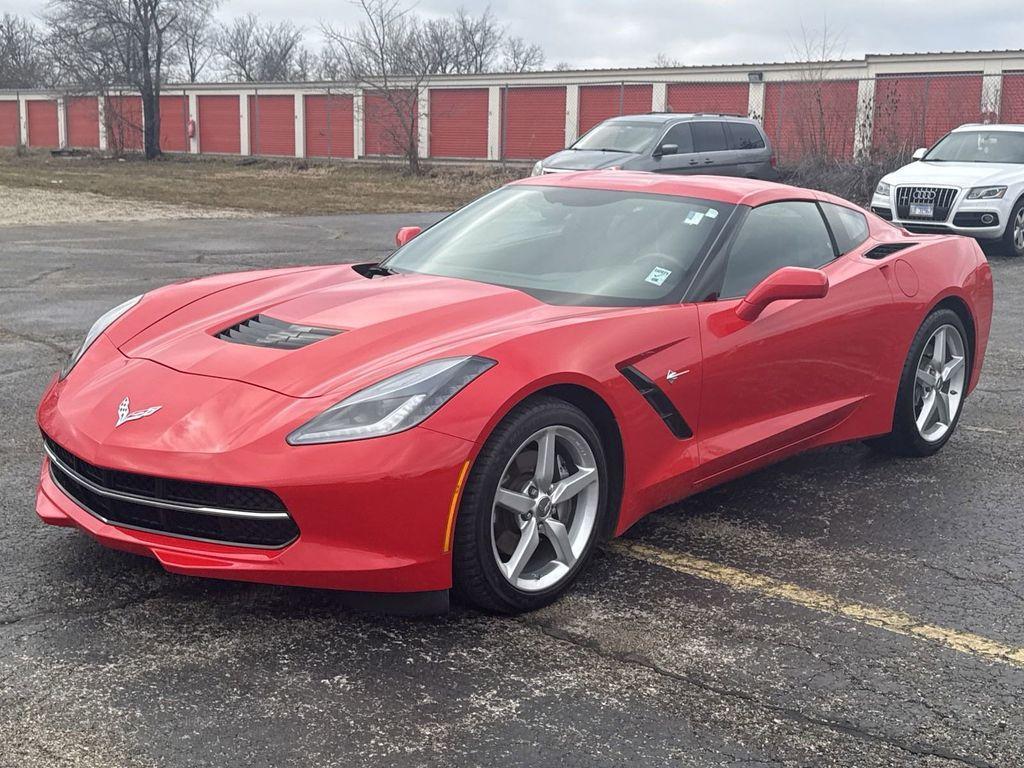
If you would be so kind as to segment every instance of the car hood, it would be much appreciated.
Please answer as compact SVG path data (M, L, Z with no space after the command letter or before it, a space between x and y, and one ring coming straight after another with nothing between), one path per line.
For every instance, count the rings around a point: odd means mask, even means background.
M545 159L542 164L544 168L568 170L595 170L624 165L627 162L641 158L641 154L579 150L566 150L555 154Z
M237 285L184 305L117 346L126 357L152 360L177 371L245 382L294 397L316 397L337 391L354 391L416 364L440 357L486 353L488 347L531 327L602 310L548 305L518 290L465 280L405 273L368 280L349 267L334 267ZM216 335L259 314L286 323L332 329L341 332L298 349L280 349L226 341Z
M934 162L920 161L909 164L883 178L888 183L898 185L914 184L923 185L948 185L963 187L1010 184L1019 181L1024 175L1024 166L1017 164L957 162Z

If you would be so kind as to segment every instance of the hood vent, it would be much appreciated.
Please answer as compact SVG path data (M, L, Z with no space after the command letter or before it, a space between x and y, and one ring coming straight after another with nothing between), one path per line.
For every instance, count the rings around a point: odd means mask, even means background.
M289 323L260 314L239 323L216 334L216 338L234 343L287 350L298 349L339 334L342 330L300 325Z
M910 247L918 244L910 241L909 243L893 243L880 245L875 247L864 254L865 259L879 260Z

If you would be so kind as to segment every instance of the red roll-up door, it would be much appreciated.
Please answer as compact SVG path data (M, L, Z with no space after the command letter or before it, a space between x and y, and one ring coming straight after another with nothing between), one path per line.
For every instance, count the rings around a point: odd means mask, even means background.
M678 83L667 85L667 107L670 112L691 113L711 113L744 116L748 115L749 95L749 83L707 82L705 83Z
M28 145L32 147L55 148L59 147L58 117L57 102L49 100L31 100L27 102L28 130Z
M489 89L430 89L430 131L429 148L431 157L446 158L486 158L488 153Z
M116 151L140 151L143 147L143 128L144 124L141 98L134 96L112 96L107 98L105 106L105 120L107 128L107 139L108 147Z
M652 110L653 96L653 86L640 84L625 84L605 86L581 86L579 90L579 106L578 133L582 135L601 122L613 116L648 113Z
M890 151L910 151L921 146L930 146L951 129L968 122L982 122L982 78L980 74L881 75L876 78L875 89L873 132L873 146Z
M199 95L198 101L199 152L209 153L239 154L241 150L240 141L240 105L238 96L225 96Z
M997 121L1007 123L1024 123L1024 72L1004 72L1002 78L1000 113Z
M11 147L17 146L20 142L20 120L19 105L17 100L6 101L0 101L0 146Z
M70 97L66 100L67 142L68 146L74 148L99 148L99 106L97 97L87 97Z
M404 155L409 144L408 137L411 129L412 135L416 135L418 122L417 117L417 98L414 91L386 94L371 92L364 93L364 151L367 156L393 156Z
M188 128L188 100L185 95L179 96L160 96L160 142L162 151L173 152L187 152L189 147Z
M266 96L249 96L249 123L250 151L253 155L276 156L295 156L295 101L292 95L276 95Z
M305 123L306 153L307 157L332 158L350 158L354 156L354 139L353 100L350 95L305 95Z
M566 88L560 87L527 87L502 89L502 116L503 156L510 159L540 159L565 148Z
M769 136L777 156L784 161L794 161L808 155L848 159L853 157L854 133L857 119L858 81L830 81L806 82L766 83L765 88L764 127Z

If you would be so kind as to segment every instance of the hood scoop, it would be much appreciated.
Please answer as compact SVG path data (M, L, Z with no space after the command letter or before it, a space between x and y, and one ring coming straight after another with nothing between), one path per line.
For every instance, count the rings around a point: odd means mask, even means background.
M300 325L279 320L262 314L242 321L216 334L216 338L233 343L286 350L293 350L305 347L344 332L337 329Z

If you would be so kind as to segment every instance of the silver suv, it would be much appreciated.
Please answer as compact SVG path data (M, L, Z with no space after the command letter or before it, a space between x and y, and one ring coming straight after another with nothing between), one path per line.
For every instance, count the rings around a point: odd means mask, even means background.
M675 174L710 174L772 180L778 179L770 141L758 121L744 117L715 114L679 114L654 113L645 115L622 116L606 120L593 128L568 148L536 163L532 175L569 171L592 170L614 167L625 169Z

